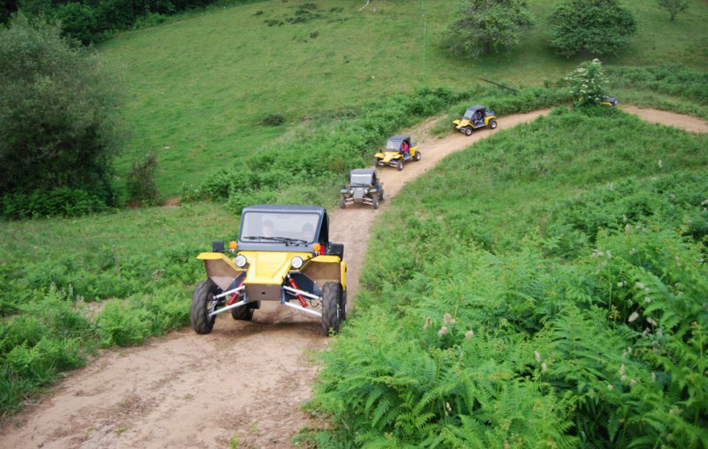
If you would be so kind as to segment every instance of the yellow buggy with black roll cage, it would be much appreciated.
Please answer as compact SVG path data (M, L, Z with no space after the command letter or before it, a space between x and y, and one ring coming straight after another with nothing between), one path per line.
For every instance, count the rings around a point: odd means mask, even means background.
M462 132L467 136L471 136L474 130L486 127L492 129L496 129L497 125L495 112L487 110L485 106L480 105L476 105L468 108L461 119L453 121L453 130Z
M205 263L207 279L197 285L193 294L190 318L192 328L199 334L210 334L217 315L229 310L235 320L250 320L262 301L278 301L282 305L319 317L325 333L338 332L342 321L346 318L346 264L343 260L343 245L330 242L328 217L325 209L314 206L272 205L255 205L243 209L238 242L231 242L230 249L226 250L222 241L213 242L212 252L202 253L197 257Z

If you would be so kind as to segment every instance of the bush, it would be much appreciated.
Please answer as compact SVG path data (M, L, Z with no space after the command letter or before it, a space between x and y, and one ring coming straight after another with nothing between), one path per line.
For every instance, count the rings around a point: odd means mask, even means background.
M610 55L617 54L622 47L626 45L630 38L637 30L636 20L631 12L620 5L618 0L567 0L554 11L549 20L550 24L551 46L561 55L568 57L583 52L587 52L594 55Z
M582 106L598 106L606 97L606 87L609 82L603 72L601 63L597 58L592 61L588 61L581 64L567 80L569 81L571 94L577 101L577 105Z
M4 195L0 200L0 217L7 219L19 219L49 217L68 217L85 215L98 212L105 212L110 210L101 196L89 193L84 190L61 187L50 191L36 191L29 193L17 193Z
M159 200L159 193L155 179L155 175L158 165L156 154L147 154L142 162L134 162L131 171L127 176L127 187L129 202L134 205L152 206L158 204Z
M74 47L60 36L59 29L36 22L32 25L22 16L17 16L8 28L0 30L0 195L38 191L47 192L60 188L92 192L92 196L99 196L105 204L112 205L114 200L110 179L113 159L118 147L116 116L118 86L104 62L96 55Z

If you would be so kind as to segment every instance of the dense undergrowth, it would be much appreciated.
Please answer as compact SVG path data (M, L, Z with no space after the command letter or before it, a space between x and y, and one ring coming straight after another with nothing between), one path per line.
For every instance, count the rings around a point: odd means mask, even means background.
M310 410L329 421L328 429L312 435L319 447L437 447L482 448L537 447L704 447L708 437L708 361L705 354L708 341L708 281L707 248L708 204L707 137L647 124L618 111L602 110L592 116L557 108L549 117L503 132L443 161L434 171L410 185L388 213L376 231L370 247L376 249L376 258L368 258L355 317L321 357L325 363Z

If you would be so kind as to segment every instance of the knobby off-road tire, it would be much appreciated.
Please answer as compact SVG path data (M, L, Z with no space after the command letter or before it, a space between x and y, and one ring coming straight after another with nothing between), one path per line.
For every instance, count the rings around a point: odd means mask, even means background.
M340 305L339 303L340 317L340 323L345 321L347 318L347 295L346 291L344 291L341 296Z
M251 321L255 308L255 304L249 303L245 305L231 310L232 319L236 320Z
M379 204L380 198L379 200L379 195L374 195L372 199L372 204L374 209L378 209L379 208Z
M496 120L490 120L489 125L488 125L490 129L495 129L497 128L497 124Z
M473 131L473 129L469 126L464 129L464 134L469 137L470 136L472 135Z
M208 317L210 311L212 301L217 289L216 285L209 279L208 279L196 285L192 300L190 319L192 329L199 334L207 334L212 331L216 317Z
M402 171L404 167L404 164L403 159L399 159L396 166L399 171Z
M340 199L340 208L345 209L346 207L346 200L343 195Z
M342 290L341 285L337 282L329 282L324 285L323 290L322 317L322 325L325 335L329 335L331 332L338 333L340 329L340 324L341 316L340 309L342 302Z
M416 151L414 158L415 161L420 161L422 157L422 153L420 151Z

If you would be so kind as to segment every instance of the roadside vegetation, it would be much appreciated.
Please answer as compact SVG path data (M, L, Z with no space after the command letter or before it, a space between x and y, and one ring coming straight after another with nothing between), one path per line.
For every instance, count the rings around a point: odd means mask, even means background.
M578 447L650 447L665 446L699 447L708 440L706 341L708 200L707 137L647 124L622 112L602 108L587 114L560 107L547 117L498 134L444 160L437 168L405 188L410 194L395 199L370 243L377 256L367 260L355 317L321 357L325 365L310 409L328 421L328 429L314 436L320 447Z

